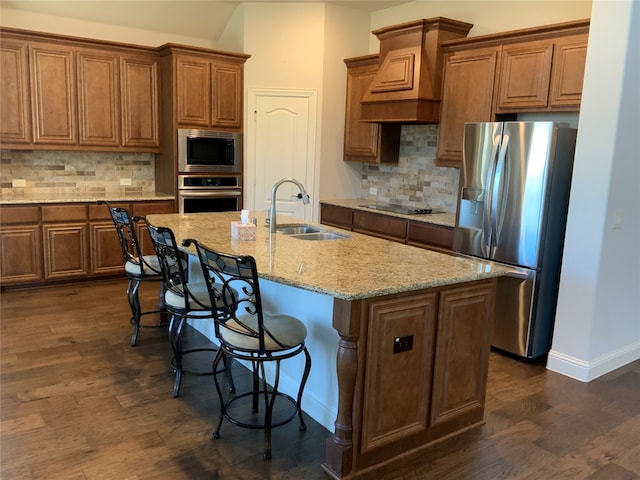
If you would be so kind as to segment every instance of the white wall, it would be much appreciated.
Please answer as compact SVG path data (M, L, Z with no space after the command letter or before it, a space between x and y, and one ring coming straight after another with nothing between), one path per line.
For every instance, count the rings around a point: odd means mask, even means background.
M315 196L313 217L316 221L319 217L317 200L328 198L352 198L360 192L361 166L345 163L342 158L346 85L346 67L342 59L366 53L369 25L367 16L353 9L316 3L248 3L243 6L244 24L244 49L252 55L245 67L245 88L284 88L316 90L318 94L318 109L314 187ZM251 121L252 112L246 112L246 122Z
M362 171L362 164L357 162L344 162L343 157L346 94L346 66L343 59L366 54L369 28L368 16L357 10L327 4L326 9L324 42L323 107L321 146L322 150L319 162L319 180L318 199L352 198L360 194Z
M550 369L587 381L640 357L640 214L638 210L640 203L640 129L640 56L637 49L640 44L640 5L636 2L627 0L614 2L594 0L579 129L559 298L553 344L548 363ZM622 229L612 229L614 212L622 214Z
M132 28L103 23L94 22L64 17L48 15L3 7L0 5L1 26L79 37L154 47L169 43L176 43L207 48L216 48L211 40L166 32L162 32Z
M386 26L422 18L428 18L440 16L467 22L474 25L469 34L470 37L543 25L582 19L590 17L591 7L591 0L450 0L433 1L429 0L418 0L410 3L371 13L371 30ZM379 49L379 43L375 35L370 35L370 52L375 54Z

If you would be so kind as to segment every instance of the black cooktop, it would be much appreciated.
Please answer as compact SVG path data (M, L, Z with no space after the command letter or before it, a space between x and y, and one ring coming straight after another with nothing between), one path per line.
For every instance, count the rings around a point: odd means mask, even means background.
M359 206L373 209L408 215L429 214L443 213L441 210L430 208L406 207L397 205L387 204L368 204Z

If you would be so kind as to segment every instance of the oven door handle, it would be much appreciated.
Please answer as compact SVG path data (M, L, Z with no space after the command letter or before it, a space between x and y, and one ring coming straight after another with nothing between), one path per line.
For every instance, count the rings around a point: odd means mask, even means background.
M226 190L220 189L218 190L208 190L204 191L200 190L179 190L179 196L183 198L200 198L204 197L208 198L223 197L238 197L242 195L242 191L237 189L232 189Z

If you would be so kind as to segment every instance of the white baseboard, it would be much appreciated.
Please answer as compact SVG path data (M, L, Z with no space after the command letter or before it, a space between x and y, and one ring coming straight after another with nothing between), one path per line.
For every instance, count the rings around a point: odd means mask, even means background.
M574 357L552 350L548 353L547 368L555 372L565 375L583 382L588 382L638 359L640 359L640 341L608 353L592 360L584 360Z

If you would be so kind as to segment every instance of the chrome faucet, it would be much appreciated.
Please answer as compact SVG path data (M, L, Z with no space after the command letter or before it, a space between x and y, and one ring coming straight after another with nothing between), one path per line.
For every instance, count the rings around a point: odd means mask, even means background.
M293 183L298 187L300 191L299 198L302 198L302 201L305 205L310 203L309 198L303 185L297 180L293 178L287 177L288 178L283 178L275 183L272 188L271 195L271 203L269 211L269 226L270 232L276 232L276 194L278 187L284 183Z

